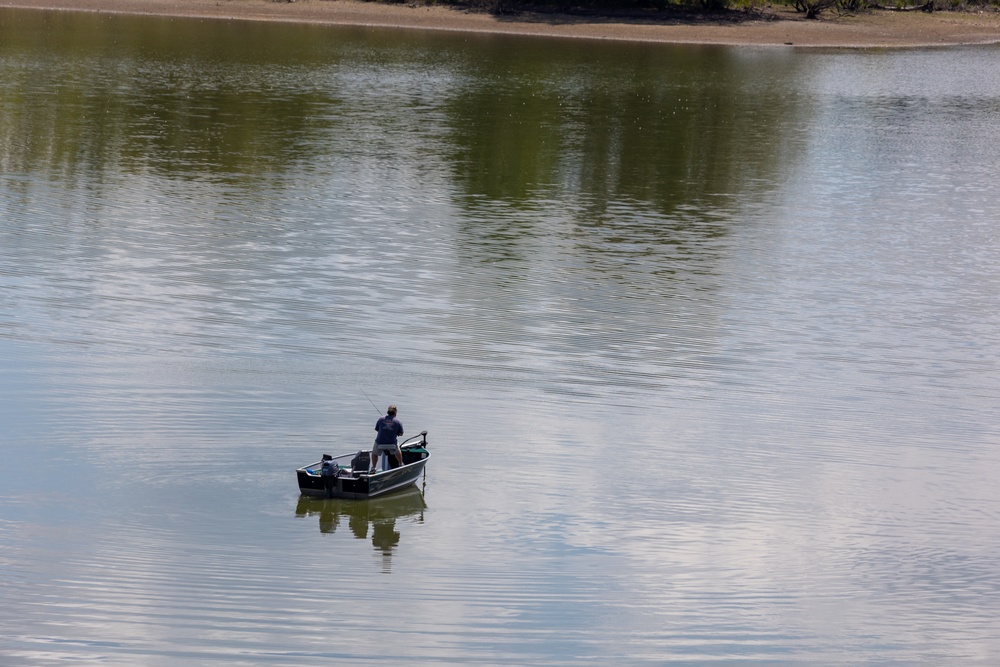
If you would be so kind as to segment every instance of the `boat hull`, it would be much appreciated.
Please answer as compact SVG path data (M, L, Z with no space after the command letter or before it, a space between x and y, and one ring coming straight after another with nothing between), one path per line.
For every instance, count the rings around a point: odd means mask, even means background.
M428 458L391 470L380 472L374 475L344 476L333 478L325 478L318 474L310 472L309 467L297 469L298 482L301 494L309 497L359 499L373 498L406 488L416 482L424 470Z
M426 431L422 433L414 439L421 438L419 442L409 441L401 445L403 456L403 465L391 469L369 474L368 470L353 470L350 466L355 453L342 455L331 460L340 467L337 476L321 476L322 462L317 462L296 470L300 493L304 496L322 498L365 499L378 497L404 489L414 484L423 472L430 455L426 448Z

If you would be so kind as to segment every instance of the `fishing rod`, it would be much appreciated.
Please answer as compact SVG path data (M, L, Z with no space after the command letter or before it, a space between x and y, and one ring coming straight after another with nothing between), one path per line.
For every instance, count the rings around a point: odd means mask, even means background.
M382 412L368 396L364 391L362 388L361 392L365 397L372 405L376 410L379 414L380 418L382 416Z

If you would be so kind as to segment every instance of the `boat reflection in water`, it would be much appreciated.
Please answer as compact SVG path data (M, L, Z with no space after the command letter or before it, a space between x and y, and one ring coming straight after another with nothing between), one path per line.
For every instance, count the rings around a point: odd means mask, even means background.
M324 499L300 496L296 509L296 517L318 516L319 528L322 533L334 534L345 519L350 530L357 539L368 539L370 534L374 549L381 552L383 557L383 572L389 572L391 568L391 554L400 541L400 534L396 527L397 519L413 517L413 523L423 523L426 506L421 488L412 487L403 491L386 496L367 500Z

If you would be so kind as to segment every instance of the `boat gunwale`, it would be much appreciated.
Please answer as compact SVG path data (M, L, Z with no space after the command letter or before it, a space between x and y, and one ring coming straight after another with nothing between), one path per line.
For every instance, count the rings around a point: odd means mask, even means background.
M398 471L406 468L425 464L431 456L430 452L425 450L426 456L416 461L386 470L377 471L373 474L369 472L356 472L352 469L351 478L356 474L358 478L364 477L372 479L382 475ZM315 471L311 468L322 465L323 459L296 469L296 472L303 472L312 477L322 477L318 469ZM357 451L335 457L334 456L333 461L340 459L348 459L357 455Z

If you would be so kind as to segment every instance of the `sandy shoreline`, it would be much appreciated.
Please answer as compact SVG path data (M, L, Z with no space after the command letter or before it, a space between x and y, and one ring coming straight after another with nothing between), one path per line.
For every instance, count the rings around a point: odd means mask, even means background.
M0 7L70 10L238 20L263 20L361 26L496 33L558 37L672 43L843 48L886 47L920 47L1000 43L1000 12L969 13L879 12L853 17L826 16L820 20L808 20L785 8L770 9L771 20L750 20L739 22L716 22L705 20L678 22L623 18L599 18L565 15L523 15L499 17L436 6L425 7L344 0L299 0L295 2L276 2L272 0L0 0Z

